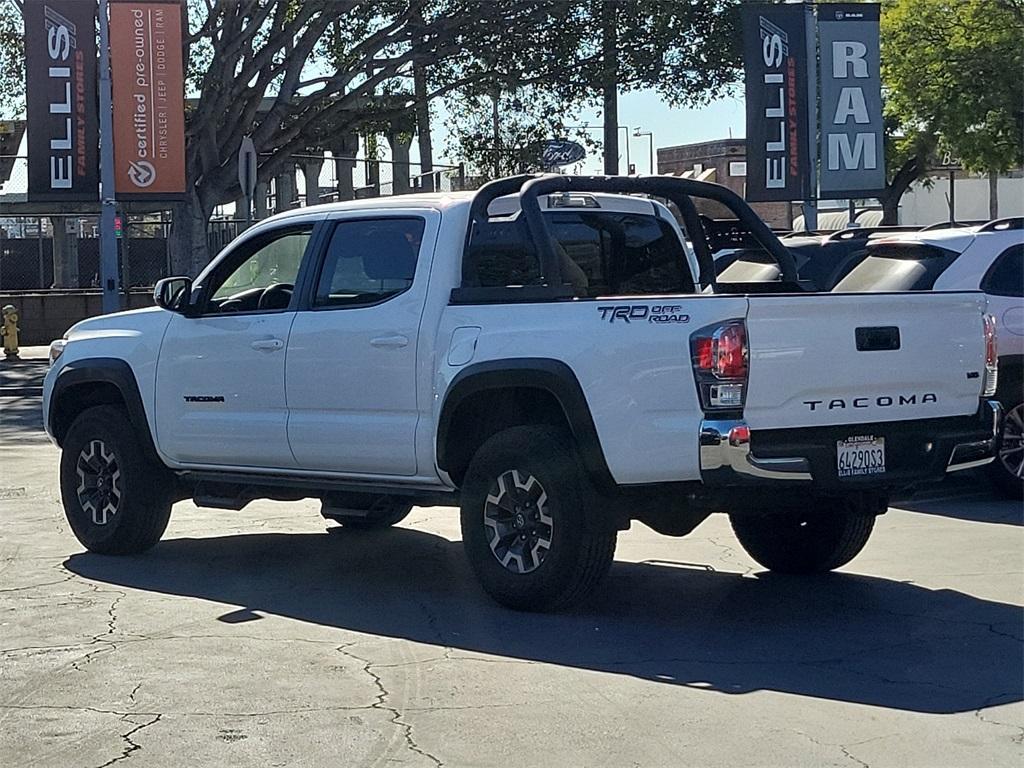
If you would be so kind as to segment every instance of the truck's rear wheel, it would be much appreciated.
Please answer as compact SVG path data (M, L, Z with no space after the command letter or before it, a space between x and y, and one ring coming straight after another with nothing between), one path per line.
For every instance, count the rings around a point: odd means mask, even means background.
M804 514L739 514L729 516L733 530L744 550L763 567L775 572L796 574L819 573L836 569L850 562L865 546L873 529L876 516L859 512L833 511L813 507Z
M1024 497L1024 404L1019 403L1008 408L1004 417L1000 434L996 442L996 458L989 466L991 477L1000 490L1009 497L1019 499Z
M562 430L547 426L522 426L505 430L488 439L473 457L461 490L461 523L464 546L471 566L488 594L502 605L519 610L550 611L578 603L591 593L612 565L617 533L592 510L587 509L590 491L570 437Z
M74 420L63 442L60 466L60 483L63 506L70 526L78 540L90 551L106 554L130 554L147 550L159 540L168 523L172 501L168 470L147 460L137 437L123 410L115 406L105 405L87 409Z

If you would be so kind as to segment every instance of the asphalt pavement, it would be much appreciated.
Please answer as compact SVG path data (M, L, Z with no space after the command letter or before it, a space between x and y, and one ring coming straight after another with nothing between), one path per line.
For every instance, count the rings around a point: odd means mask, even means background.
M684 540L663 537L638 524L622 536L610 577L591 603L567 615L528 615L500 609L479 592L462 555L455 509L417 509L396 529L374 533L346 532L320 519L316 502L258 502L237 513L177 504L164 540L146 555L118 558L86 554L66 527L57 489L58 452L41 431L37 382L43 364L0 364L0 766L386 766L866 766L1020 766L1024 757L1024 546L1021 506L994 498L981 475L960 477L881 517L866 551L840 572L817 578L789 578L764 573L742 552L723 517L713 517Z

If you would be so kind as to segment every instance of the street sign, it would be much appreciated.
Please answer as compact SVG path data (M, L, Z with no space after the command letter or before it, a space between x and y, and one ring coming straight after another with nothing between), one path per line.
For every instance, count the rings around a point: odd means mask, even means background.
M245 219L248 225L252 220L252 205L255 191L257 176L257 154L251 137L247 135L242 139L238 155L238 180L246 202Z
M250 136L244 136L238 154L238 179L243 195L251 200L255 192L257 169L257 156L253 141Z

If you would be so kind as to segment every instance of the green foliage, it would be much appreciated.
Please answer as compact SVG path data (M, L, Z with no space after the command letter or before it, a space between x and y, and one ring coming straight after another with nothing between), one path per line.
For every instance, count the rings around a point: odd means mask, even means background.
M705 104L723 93L742 73L741 31L738 0L578 0L571 3L565 23L552 30L556 50L576 63L558 85L563 97L585 101L594 98L597 85L602 82L606 64L602 55L602 14L610 4L614 12L615 75L620 93L652 87L672 106Z
M493 117L494 93L487 93L485 89L468 89L451 94L445 101L450 130L446 149L449 155L467 163L470 175L486 179L539 170L539 149L543 141L554 138L569 138L582 144L585 148L594 149L596 145L591 135L581 128L568 126L574 115L558 97L549 90L535 86L499 90L498 107L499 118L497 141L495 141Z
M981 171L1001 171L1024 164L1024 4L1019 0L888 0L882 8L882 71L888 118L900 127L894 133L892 162L896 164L916 151L947 150L969 169Z
M24 62L23 28L21 12L13 0L0 0L0 92L3 96L0 100L0 119L12 119L24 116L25 77Z

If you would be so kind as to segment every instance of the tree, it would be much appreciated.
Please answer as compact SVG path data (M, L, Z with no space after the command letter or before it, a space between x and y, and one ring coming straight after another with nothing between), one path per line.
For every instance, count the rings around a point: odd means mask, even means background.
M488 179L540 170L540 148L545 139L570 138L591 149L596 145L589 135L578 127L569 128L566 123L574 117L571 105L564 105L553 92L537 86L504 88L500 83L494 82L452 93L444 100L449 118L448 154L468 164L472 176Z
M171 251L176 269L194 273L208 262L205 230L215 206L239 196L234 158L243 135L250 134L260 155L257 178L265 181L279 173L296 153L323 147L335 136L415 112L416 105L491 75L480 53L529 75L552 64L550 56L536 55L536 42L558 14L563 12L569 0L339 0L207 3L203 0L188 1L189 35L184 45L191 91L197 95L196 106L187 117L187 150L188 198L175 207L171 236ZM427 90L412 88L414 63L427 61L443 76Z
M886 0L882 17L882 76L885 89L887 116L901 126L900 141L904 146L918 148L902 165L903 178L884 202L894 215L906 176L918 177L927 170L927 154L938 148L958 158L966 169L996 174L1024 163L1024 0ZM990 203L996 216L997 203L994 196Z
M556 30L555 51L561 50L575 64L556 88L561 97L570 103L601 102L604 128L605 173L618 174L618 96L620 92L652 88L670 105L700 106L721 95L741 74L740 0L579 0L572 5L566 24Z
M25 76L22 14L20 2L14 1L0 0L0 93L5 94L0 101L0 119L14 119L24 114Z

